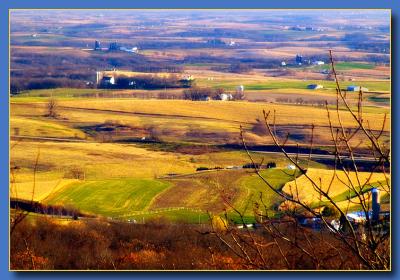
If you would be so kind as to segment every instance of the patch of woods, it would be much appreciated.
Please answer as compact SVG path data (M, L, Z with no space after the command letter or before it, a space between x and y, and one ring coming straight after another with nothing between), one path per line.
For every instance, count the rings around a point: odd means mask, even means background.
M284 218L274 224L280 233L296 240L294 244L286 242L277 236L277 232L270 232L260 228L252 229L250 238L247 229L233 229L241 235L240 243L244 246L249 257L253 261L249 262L228 248L228 244L234 244L237 237L229 232L223 232L222 226L217 235L223 235L223 240L216 238L214 234L206 234L211 228L206 225L170 224L165 221L152 221L145 224L135 224L97 219L83 219L65 224L60 224L57 220L45 217L36 217L34 224L27 219L21 222L11 236L10 251L12 252L10 265L12 270L71 270L124 270L147 269L159 270L192 269L222 270L261 269L361 269L360 261L347 249L343 243L328 232L318 232L300 227L292 220ZM253 251L253 242L262 241L265 246ZM311 256L302 247L312 247L313 251Z
M390 40L383 40L380 38L373 37L364 33L360 32L354 32L352 33L347 33L342 37L342 41L351 49L356 50L363 50L368 51L372 53L381 53L390 54ZM375 62L383 63L389 63L391 59L387 56L373 56L377 59L378 57L381 58Z
M139 72L156 73L160 72L175 73L182 73L183 67L174 63L166 61L162 62L140 55L129 55L122 53L112 53L108 52L100 53L94 53L88 56L82 56L79 52L75 54L60 52L53 53L27 52L17 49L13 49L11 54L10 81L10 90L11 94L17 94L23 91L41 89L64 88L94 88L96 85L96 71L99 69L111 69L116 68Z
M147 90L160 89L183 88L189 87L193 84L191 80L186 80L181 78L177 75L173 74L166 76L160 76L155 74L153 75L137 75L133 77L124 76L120 76L116 78L115 84L100 83L99 88L122 89L143 89Z
M223 88L198 87L195 86L190 88L183 91L183 99L195 101L214 100L223 100L223 96L225 95L226 96L226 100L243 100L245 97L244 93L241 91L232 92L228 92Z

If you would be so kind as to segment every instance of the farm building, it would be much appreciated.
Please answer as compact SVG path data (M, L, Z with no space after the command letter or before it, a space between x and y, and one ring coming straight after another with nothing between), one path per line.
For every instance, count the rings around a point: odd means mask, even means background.
M138 53L139 52L138 47L129 48L125 47L120 47L119 50L126 52L134 53Z
M194 80L194 76L192 75L184 75L182 78L182 80L186 81L190 81Z
M198 99L200 101L209 101L210 99L210 97L208 96L203 96Z
M325 64L324 61L313 61L313 63L311 64L316 65L324 65Z
M99 85L99 84L106 85L114 85L116 81L115 77L115 73L111 73L112 74L107 73L107 74L102 71L97 71L96 74L96 84ZM115 70L113 71L115 72Z
M366 217L364 212L360 211L356 212L353 212L346 214L346 216L349 221L354 224L363 223L366 221Z
M112 76L106 76L102 78L101 83L106 84L114 85L115 83L115 78Z
M95 42L94 49L95 50L101 50L100 42L96 40Z
M219 95L219 99L222 101L228 101L233 100L233 98L232 94L229 94L223 93Z
M352 85L351 85L347 87L347 91L360 91L360 90L364 91L368 91L368 88L358 86Z
M307 89L314 89L314 90L318 89L322 89L323 87L323 85L317 84L309 84L307 87Z
M119 50L119 46L117 42L113 42L109 44L109 51L114 51Z
M303 62L303 56L298 54L297 54L295 58L296 64L301 65Z
M281 64L281 66L286 66L286 62L284 61L282 61Z

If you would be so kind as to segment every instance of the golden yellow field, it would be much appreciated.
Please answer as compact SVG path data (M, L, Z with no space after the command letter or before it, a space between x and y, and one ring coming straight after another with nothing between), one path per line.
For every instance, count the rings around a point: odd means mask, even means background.
M349 186L352 186L359 191L361 186L365 185L364 189L368 190L371 185L375 186L384 191L384 188L379 187L379 182L386 186L386 178L391 176L383 173L373 173L371 177L371 172L358 172L358 173L351 171L347 176L344 171L340 170L336 171L329 169L319 169L309 168L307 174L315 183L335 201L339 202L340 206L347 207L347 203L346 196L353 196ZM283 191L306 204L311 205L315 205L321 202L325 202L328 200L320 196L319 192L314 189L313 185L309 179L308 180L304 174L295 180L285 184Z
M23 199L25 200L42 201L50 195L55 192L63 188L68 187L70 184L78 182L80 180L69 179L65 179L61 178L57 180L53 180L45 181L46 178L42 176L42 180L37 180L34 184L33 176L33 172L31 175L31 181L27 181L15 183L11 183L10 188L10 197L13 198ZM30 174L25 173L24 176L27 179Z
M95 100L91 99L84 102L77 100L70 100L60 101L60 106L86 108L115 112L115 113L124 112L130 114L146 114L152 116L156 116L161 115L167 117L190 117L203 119L228 121L242 124L255 123L256 118L262 118L262 111L264 110L273 112L275 109L276 115L276 124L311 124L328 126L327 113L325 109L316 107L263 103L207 101L203 102L180 100L149 100L127 99ZM380 129L382 124L378 122L383 119L383 113L365 113L364 116L365 121L369 120L372 129ZM341 119L345 127L355 127L356 125L351 115L347 112L341 111ZM336 114L331 113L333 125L338 125ZM389 131L389 122L384 129Z
M69 127L51 120L42 120L34 119L23 117L10 117L10 128L13 134L23 135L28 136L38 136L45 137L47 136L65 138L84 138L85 134L80 130Z

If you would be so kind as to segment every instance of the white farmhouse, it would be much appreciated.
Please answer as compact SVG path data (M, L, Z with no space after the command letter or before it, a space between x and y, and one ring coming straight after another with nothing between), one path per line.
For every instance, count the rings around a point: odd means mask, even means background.
M219 95L220 100L223 101L228 101L233 100L233 98L232 94L229 94L223 93Z

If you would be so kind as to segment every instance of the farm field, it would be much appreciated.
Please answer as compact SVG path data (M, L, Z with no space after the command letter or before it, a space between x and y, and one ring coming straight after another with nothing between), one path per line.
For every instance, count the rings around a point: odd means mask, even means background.
M9 144L10 270L270 270L391 270L391 99L391 14L389 10L323 10L212 9L208 10L138 9L40 10L10 9L9 114ZM321 187L322 191L311 184L309 178Z
M206 211L214 211L221 214L224 207L220 192L237 190L237 186L231 184L243 177L251 176L252 172L235 170L200 172L196 174L196 168L204 166L211 168L245 164L249 160L244 152L217 152L195 155L152 151L130 144L116 144L76 143L28 142L22 141L14 143L12 164L19 167L13 174L14 181L11 187L11 197L28 200L32 198L36 201L44 202L53 205L73 206L87 213L126 219L145 213L149 215L155 211L161 212L165 209L171 209L167 214L172 218L176 215L181 216L192 211L201 211L201 215L206 215ZM242 197L241 193L233 195L237 201L250 199L248 193ZM279 167L284 167L287 162L271 155L268 159L276 159ZM168 177L168 174L187 174L192 174L181 178ZM34 169L37 152L40 152L35 174ZM99 208L100 199L109 204L109 208L105 205ZM143 194L147 192L147 200L134 194L139 193ZM138 198L137 202L130 201L131 194ZM254 154L255 158L263 158L261 154ZM31 161L25 161L29 155L33 156ZM153 184L159 184L160 188L153 188ZM114 193L118 188L121 194ZM107 209L119 209L114 212ZM208 197L214 197L211 201ZM66 155L65 149L69 151Z
M262 110L271 111L275 110L277 115L277 119L280 123L287 124L290 118L297 119L297 124L308 124L312 123L326 125L326 109L312 106L301 106L282 104L273 104L258 102L200 102L173 100L158 100L120 99L106 99L63 100L59 100L60 110L77 108L78 109L97 110L104 113L124 113L134 115L163 116L172 117L191 117L200 119L220 121L227 121L239 123L250 123L255 122L255 119L262 116ZM31 104L38 107L37 114L46 110L47 99L41 99L35 98L35 102ZM389 110L384 110L380 109L375 113L369 113L367 107L366 112L366 117L372 119L381 116L385 113L389 113ZM352 119L348 112L342 112L346 127L351 124ZM16 107L30 101L18 98L15 100ZM304 111L310 111L316 114L315 120L304 115ZM299 115L303 114L305 119L299 119L294 116L289 116L289 111ZM245 108L239 112L238 108ZM235 110L238 113L234 114Z
M72 100L58 99L58 106L59 118L51 119L45 117L48 98L36 97L32 100L21 97L11 99L12 112L11 135L18 136L38 136L63 137L91 141L129 141L145 137L163 142L178 143L216 144L235 143L240 143L240 126L244 128L246 141L256 144L271 144L271 138L266 137L267 133L265 126L260 122L263 118L262 110L275 112L275 124L282 129L282 135L290 131L292 135L289 139L290 143L300 142L305 145L309 144L310 134L309 128L312 123L319 128L314 135L320 145L331 145L331 139L326 109L313 106L241 101L229 102L210 101L204 102L180 100L162 100L152 99L148 100L127 98L112 99L108 98L88 98ZM372 130L381 130L385 112L390 119L390 113L388 109L366 106L363 111L364 118L369 121ZM340 114L341 121L347 128L355 127L356 123L351 115L343 110ZM330 105L332 125L339 125L334 105ZM388 142L389 138L390 122L386 122L384 127L383 136ZM24 126L23 118L32 123L29 129ZM54 127L42 128L37 125L45 123ZM356 136L353 141L360 141Z
M159 193L169 187L168 184L156 180L134 179L128 180L116 180L94 181L89 181L68 186L65 190L61 190L60 193L55 193L45 200L46 203L55 205L59 204L66 205L70 204L85 212L93 214L99 214L108 217L114 217L120 215L129 215L129 213L135 211L146 210L152 199Z
M388 190L387 186L390 185L390 178L387 174L381 173L376 173L372 174L369 172L350 172L347 174L341 170L336 171L325 169L319 169L309 168L306 175L318 185L316 186L321 186L322 190L331 196L334 201L339 203L343 211L349 208L361 210L359 199L356 197L356 193L349 188L354 188L357 192L366 193L373 187L378 188L382 194L382 196L388 195ZM325 199L320 197L320 195L315 189L312 182L303 175L292 182L287 182L283 188L283 191L298 199L304 203L315 208L330 204L330 202ZM371 197L368 197L367 203L371 204ZM385 208L390 208L387 202ZM348 198L352 198L349 203Z
M276 111L276 124L284 132L286 128L291 134L290 143L309 143L307 128L313 122L319 129L314 136L320 146L331 144L325 109L317 106L241 101L232 102L142 99L121 96L132 94L128 91L96 89L65 89L35 90L11 98L11 110L10 131L13 138L11 163L19 168L14 173L11 197L38 201L54 205L73 206L85 213L118 219L143 221L157 219L203 223L209 219L209 213L223 215L228 202L225 197L230 196L230 206L243 212L246 222L255 221L253 203L264 204L268 215L279 215L278 207L283 200L274 193L250 170L219 170L207 172L196 172L197 167L224 168L248 163L249 159L244 151L221 150L214 145L230 143L240 143L239 130L240 124L245 131L244 137L248 143L272 144L265 131L256 131L258 120L262 119L262 110ZM287 184L295 178L280 170L289 163L278 155L252 153L256 160L275 161L279 169L262 172L278 187L287 190ZM370 121L372 129L381 129L380 121L389 110L372 106L364 108L364 118ZM45 117L51 97L57 100L57 118ZM343 125L350 128L355 124L351 116L342 109L341 118ZM268 95L288 96L293 89L276 89L267 90ZM316 98L336 98L328 91L316 91ZM227 212L233 221L240 223L240 219L233 210ZM298 90L293 93L299 96L308 96L308 90ZM388 137L390 128L387 122L383 134ZM311 163L317 168L327 168L323 164ZM248 94L263 94L258 90L253 90ZM337 125L337 116L332 117L333 124ZM157 143L139 141L146 138ZM35 161L39 155L35 174ZM337 188L337 192L342 192L342 188ZM259 201L262 192L263 202Z

